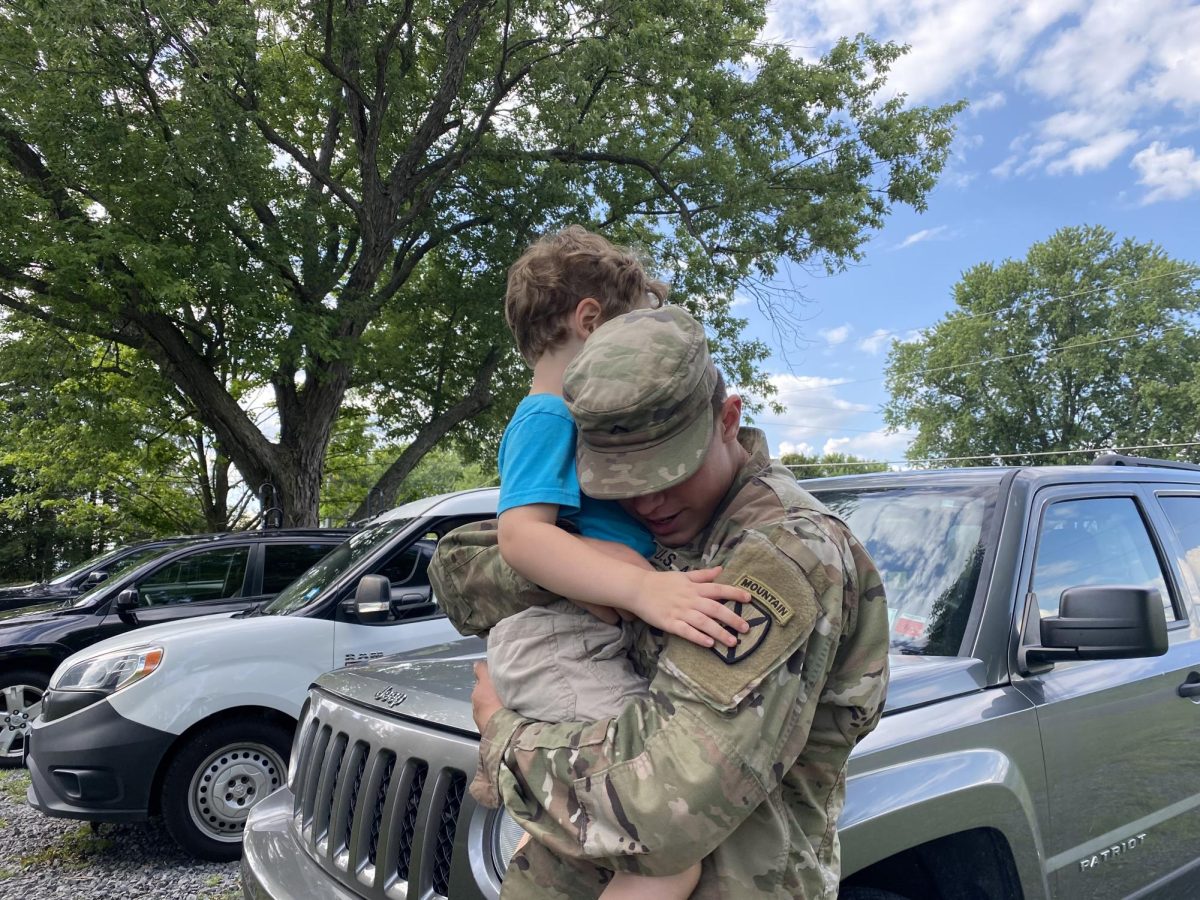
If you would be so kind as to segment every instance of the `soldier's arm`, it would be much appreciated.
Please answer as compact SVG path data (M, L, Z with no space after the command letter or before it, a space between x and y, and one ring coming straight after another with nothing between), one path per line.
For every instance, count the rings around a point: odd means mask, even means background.
M838 642L844 587L841 565L835 573L804 569L761 535L750 532L727 562L723 580L745 585L747 577L758 586L757 625L740 643L739 657L727 662L711 651L673 639L664 653L648 699L631 704L617 718L591 723L546 724L525 720L504 709L485 728L482 762L500 783L506 807L536 840L563 856L590 858L614 869L657 875L676 873L710 853L766 798L805 748Z
M485 635L502 619L532 606L542 606L560 598L521 576L505 563L499 551L497 521L492 519L461 526L440 538L428 571L431 584L439 605L459 632L465 635Z

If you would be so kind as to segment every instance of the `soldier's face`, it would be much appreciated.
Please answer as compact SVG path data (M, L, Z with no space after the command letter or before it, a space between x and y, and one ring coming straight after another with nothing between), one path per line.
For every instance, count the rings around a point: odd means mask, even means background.
M643 523L661 545L671 547L687 544L706 528L748 455L736 439L740 423L741 400L735 395L726 399L712 436L708 452L699 470L684 482L662 491L619 501L626 511Z

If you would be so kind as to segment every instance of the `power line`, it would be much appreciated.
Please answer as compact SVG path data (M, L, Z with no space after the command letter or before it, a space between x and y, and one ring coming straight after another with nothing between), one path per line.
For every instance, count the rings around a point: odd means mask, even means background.
M1023 310L1032 310L1049 303L1118 289L1168 277L1187 274L1189 269L1184 268L1107 285L1079 290L1070 293L1034 299L1024 306L1015 304L993 311L959 315L943 320L957 322L983 318L996 317ZM925 331L941 323L936 323L918 328L896 329L893 332L910 331Z
M1163 449L1200 446L1200 440L1190 442L1168 443L1120 447L1095 447L1066 450L1003 454L918 459L914 460L866 460L859 462L781 464L790 470L795 469L822 468L830 465L843 466L876 466L881 464L892 465L934 464L943 463L988 460L1016 459L1089 453L1112 453L1139 450Z
M1163 326L1155 325L1135 332L1114 337L1045 348L997 357L993 357L967 363L946 365L924 369L914 374L924 375L936 372L980 368L993 363L1031 356L1045 356L1091 346L1106 344L1141 336ZM875 378L858 379L841 381L838 385L880 382L886 380L886 375ZM794 388L791 392L801 392L826 389L824 387L815 387L811 388Z

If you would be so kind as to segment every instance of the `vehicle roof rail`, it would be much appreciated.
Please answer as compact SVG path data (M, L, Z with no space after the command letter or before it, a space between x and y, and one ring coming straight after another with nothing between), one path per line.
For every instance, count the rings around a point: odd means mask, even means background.
M1194 471L1200 471L1200 465L1178 460L1169 460L1112 453L1099 456L1092 461L1090 465L1111 466L1129 466L1155 468L1163 468Z

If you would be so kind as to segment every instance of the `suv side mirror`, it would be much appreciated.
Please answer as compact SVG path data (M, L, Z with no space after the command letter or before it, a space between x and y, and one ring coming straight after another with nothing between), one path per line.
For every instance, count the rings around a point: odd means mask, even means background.
M1061 594L1059 616L1040 620L1041 645L1021 647L1022 667L1065 660L1122 659L1161 656L1168 651L1168 639L1163 604L1159 590L1136 587L1116 586L1080 587L1068 588Z
M362 623L374 623L386 621L391 610L391 585L387 577L375 574L362 576L352 599L343 604L343 609L351 613Z
M94 570L88 574L85 580L85 585L90 587L105 581L108 577L108 573L103 570Z
M139 598L138 591L133 588L123 590L119 593L115 601L114 608L119 613L128 613L134 611L139 605Z

